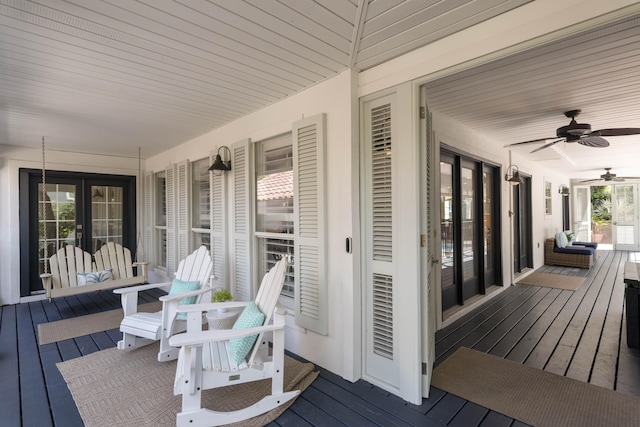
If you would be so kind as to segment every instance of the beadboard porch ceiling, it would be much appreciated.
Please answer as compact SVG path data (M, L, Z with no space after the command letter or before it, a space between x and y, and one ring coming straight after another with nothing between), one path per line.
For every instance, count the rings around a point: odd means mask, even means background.
M333 76L346 69L365 70L460 31L526 5L530 0L459 1L371 0L137 0L50 0L44 1L0 0L0 144L37 148L44 134L49 149L136 157L140 146L145 158L203 134ZM628 19L626 24L615 22L616 27L544 47L430 83L430 106L505 144L552 135L557 127L569 123L561 112L578 108L584 110L578 121L591 123L594 129L609 127L640 127L638 58L633 49L639 35L637 20ZM627 150L635 150L638 138L616 137L609 149L591 149L573 144L546 150L540 156L565 151L564 166L576 169L623 166Z

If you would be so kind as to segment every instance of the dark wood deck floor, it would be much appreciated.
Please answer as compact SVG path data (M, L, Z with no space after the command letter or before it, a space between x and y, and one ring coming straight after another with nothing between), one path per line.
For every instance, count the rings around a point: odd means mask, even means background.
M525 285L513 286L437 333L436 355L438 364L459 347L465 346L625 393L640 395L640 351L627 349L623 304L624 288L622 276L624 262L636 253L605 251L591 270L546 268L542 271L586 276L585 283L575 292ZM118 299L108 291L47 302L43 301L0 307L0 370L2 381L0 389L0 426L83 426L82 422L68 389L55 363L115 346L120 334L113 330L38 347L36 335L37 324L120 307ZM350 383L320 368L320 376L272 426L444 426L521 426L519 422L433 387L430 396L420 405L412 405L365 381ZM146 294L144 300L152 300L156 295Z

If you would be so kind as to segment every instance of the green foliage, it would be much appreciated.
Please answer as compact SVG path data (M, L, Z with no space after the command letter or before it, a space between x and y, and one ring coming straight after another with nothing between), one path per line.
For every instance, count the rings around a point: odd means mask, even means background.
M232 300L232 296L230 292L226 289L222 289L215 292L214 293L212 297L212 302L223 302L230 301Z
M611 213L611 186L592 186L591 189L592 222L598 225L602 225L606 223L610 223L612 218Z

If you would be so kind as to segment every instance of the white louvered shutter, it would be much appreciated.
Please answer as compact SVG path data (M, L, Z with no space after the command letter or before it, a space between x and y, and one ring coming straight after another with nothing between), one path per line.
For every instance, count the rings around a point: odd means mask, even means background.
M177 266L177 246L176 229L177 225L176 178L176 165L172 164L165 168L166 188L166 264L167 274L172 278Z
M250 168L252 157L248 139L231 145L232 161L232 192L231 196L232 204L232 254L231 252L233 266L231 291L237 301L248 301L252 299L251 280L251 269L252 265L251 254L252 229L251 216L251 195Z
M178 263L189 255L191 230L190 205L191 183L190 164L189 159L176 164L176 214L177 236L177 247L176 262Z
M226 262L227 244L225 236L226 220L225 202L226 198L225 183L229 173L217 175L210 171L210 189L211 211L211 253L213 264L213 269L212 274L214 277L212 287L222 287L226 288ZM210 164L212 164L215 154L210 155Z
M328 292L326 268L326 238L325 155L325 115L321 114L293 123L294 218L294 225L296 236L294 248L295 288L295 321L297 325L324 335L328 334Z
M425 193L426 234L427 238L426 247L426 258L423 262L426 273L427 288L426 301L422 303L426 309L426 313L423 312L423 318L426 323L426 337L423 337L423 342L427 344L425 349L423 346L423 372L422 393L424 397L428 397L430 390L430 381L435 359L435 335L436 325L435 282L436 278L434 261L436 256L437 229L433 224L438 224L434 208L436 204L436 187L435 172L437 168L435 138L432 125L432 115L425 106L427 124L425 134L426 138L425 147L426 166L425 177Z
M367 374L379 378L389 384L398 384L399 365L396 350L396 340L394 328L394 303L393 226L392 216L393 200L393 172L392 167L395 100L395 96L388 96L365 104L364 113L365 145L363 154L365 158L365 184L366 246L366 287L365 291L366 303L366 364Z
M145 172L143 179L143 215L144 221L143 228L144 232L143 235L142 250L144 254L143 259L137 259L137 261L146 261L150 262L150 267L155 267L155 260L153 248L154 236L154 220L155 206L154 201L155 197L154 174L153 172Z

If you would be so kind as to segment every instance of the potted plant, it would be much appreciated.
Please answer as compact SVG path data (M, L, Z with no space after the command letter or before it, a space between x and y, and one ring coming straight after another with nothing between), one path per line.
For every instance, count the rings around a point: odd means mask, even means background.
M232 294L227 289L221 288L213 293L211 301L215 303L230 301L233 299ZM226 312L228 308L219 308L218 311L222 312Z
M570 230L567 230L564 232L566 236L569 243L573 242L574 238L575 238L575 234Z

